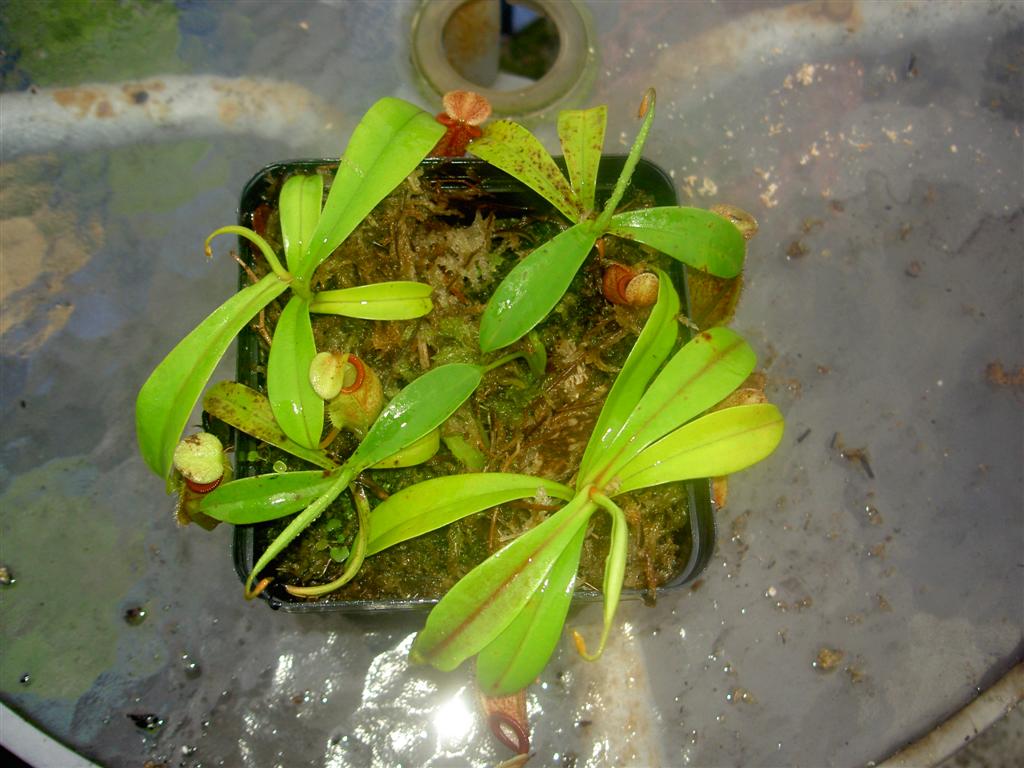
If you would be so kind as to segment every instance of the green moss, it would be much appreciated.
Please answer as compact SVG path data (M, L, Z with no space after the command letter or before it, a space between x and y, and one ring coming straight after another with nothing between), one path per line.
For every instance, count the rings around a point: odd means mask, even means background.
M88 692L98 678L116 665L123 623L114 606L132 590L149 557L143 532L125 524L112 507L109 481L85 456L53 459L18 477L0 495L0 539L3 543L4 563L18 576L15 584L4 588L0 642L3 648L3 662L0 666L0 689L7 694L29 693L42 699L74 701ZM133 642L151 652L139 653L130 671L143 680L164 664L166 656L152 623L130 631L142 633ZM24 674L32 680L29 688L19 681Z
M20 88L27 84L71 86L86 82L122 80L184 71L185 67L177 54L180 37L178 26L178 11L174 3L134 0L40 0L34 2L7 2L0 11L2 47L16 64L2 73L4 90Z

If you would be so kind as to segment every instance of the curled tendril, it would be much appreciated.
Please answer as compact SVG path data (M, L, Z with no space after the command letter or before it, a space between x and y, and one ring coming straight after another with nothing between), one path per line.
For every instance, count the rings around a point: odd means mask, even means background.
M265 577L256 583L251 589L246 586L244 593L245 600L252 600L259 596L269 585L273 581L272 577Z

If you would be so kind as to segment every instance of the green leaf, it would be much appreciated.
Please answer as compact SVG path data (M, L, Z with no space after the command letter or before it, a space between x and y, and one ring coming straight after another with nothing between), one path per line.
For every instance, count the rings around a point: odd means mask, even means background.
M603 105L587 110L564 110L558 114L557 129L574 196L585 213L593 212L595 205L595 195L597 175L603 149L607 118L607 107Z
M691 267L721 277L733 277L741 272L745 255L745 241L738 228L722 216L700 208L670 206L650 208L624 212L611 217L608 233L648 245Z
M474 472L480 472L486 464L486 457L483 452L460 435L447 435L442 438L445 446L460 463L467 469Z
M401 320L417 318L428 314L433 306L430 297L432 290L430 285L409 281L393 281L319 292L314 295L310 308L312 312L332 314L371 320Z
M542 584L532 595L524 608L506 628L478 654L476 665L478 686L484 695L493 697L510 695L531 685L543 669L557 646L573 596L574 586L586 530L585 526L580 528L575 537L558 558Z
M367 112L354 130L331 185L319 222L311 238L308 254L298 275L303 282L308 282L315 270L375 207L410 174L444 134L444 128L430 115L419 108L397 98L387 97L375 103Z
M141 388L136 403L136 420L137 438L141 454L149 467L158 475L168 478L171 472L173 452L196 403L219 361L238 332L262 309L288 287L275 275L271 274L234 295L211 314L181 341L156 368Z
M330 480L319 494L309 505L293 518L285 528L271 543L257 561L247 577L244 587L247 598L252 596L252 585L257 575L303 531L316 520L319 516L341 493L348 485L357 473L346 464L339 469L329 473L320 473L322 477Z
M375 508L371 514L370 537L367 554L373 554L393 545L442 527L471 514L514 500L534 497L543 492L553 497L567 500L573 497L572 490L558 483L526 475L495 473L478 473L438 477L421 482L393 494Z
M532 374L539 379L543 377L546 371L548 359L547 352L537 330L531 330L528 334L523 346L523 356L527 363Z
M380 461L373 464L370 468L377 469L393 469L409 467L424 463L434 456L440 448L440 430L435 428L419 439L406 446L398 452L387 457Z
M586 525L596 507L586 494L579 494L563 508L473 569L454 586L430 612L424 628L417 636L409 653L413 663L428 663L443 671L452 670L495 640L526 606L532 596L543 584L554 564Z
M578 488L590 482L592 468L609 446L640 399L651 378L672 351L678 336L677 316L680 306L679 298L669 277L660 270L656 270L659 278L658 298L626 361L611 387L593 430L580 465Z
M324 425L324 402L313 389L309 379L309 369L316 352L308 304L303 298L293 295L280 316L276 326L267 364L267 385L268 397L274 416L284 433L292 440L306 448L318 449Z
M320 217L323 192L323 179L319 174L291 176L283 185L279 197L279 211L281 228L287 266L292 273L296 273L301 267L301 262L310 243Z
M640 108L641 126L625 161L614 189L597 221L597 228L602 232L606 231L610 219L617 208L628 187L639 159L653 120L655 112L656 95L653 88L648 88L644 93Z
M561 299L597 239L597 234L587 223L571 227L537 248L515 266L495 290L484 310L480 324L480 346L482 351L491 352L515 342L542 321Z
M294 290L296 285L292 282L292 276L281 264L274 250L264 238L250 228L236 225L228 225L217 229L209 234L205 241L205 251L208 258L212 258L211 241L222 234L234 234L241 238L247 240L259 250L272 270L281 280L287 282Z
M612 529L610 537L609 551L606 557L603 587L603 626L598 648L594 653L588 652L582 637L578 632L574 632L574 639L581 656L590 661L598 659L603 652L608 638L620 598L628 552L628 526L623 511L603 494L593 493L593 499L610 514L612 521Z
M286 436L275 419L268 399L261 393L235 381L224 381L214 384L203 397L203 409L213 416L238 430L281 449L299 458L325 469L334 469L338 465L321 449L310 449L300 445Z
M481 367L467 364L453 363L430 370L409 384L385 407L345 466L352 466L357 473L383 460L421 438L444 422L472 393L481 381Z
M332 475L319 470L269 474L237 480L223 484L205 496L200 502L200 511L218 520L236 525L260 523L293 514L307 507L335 482Z
M631 413L617 435L602 450L600 463L596 462L593 483L600 488L605 488L621 467L653 442L719 402L742 383L753 369L756 361L753 351L739 335L729 329L718 327L699 334L679 350L660 372Z
M781 440L784 428L783 417L773 404L756 404L736 406L712 412L677 429L645 449L623 467L617 475L619 493L673 481L728 475L750 466L771 454Z
M485 126L483 136L469 144L469 152L514 177L541 195L573 223L579 222L583 214L583 207L560 170L541 142L527 129L515 122L504 120L490 123Z
M328 583L311 586L305 586L285 585L286 590L293 595L303 597L315 597L333 592L351 580L357 573L361 567L365 557L369 523L369 505L365 492L360 489L352 488L352 492L356 507L358 526L353 544L354 549L347 557L346 567L341 576ZM333 547L331 554L332 559L339 560L334 556Z
M246 594L251 595L251 587L257 575L331 504L357 474L365 469L386 459L419 440L444 422L469 396L479 383L482 375L480 367L466 364L448 364L427 372L408 385L385 407L356 450L342 466L328 475L334 480L313 502L294 518L272 542L256 563L247 578L245 586Z

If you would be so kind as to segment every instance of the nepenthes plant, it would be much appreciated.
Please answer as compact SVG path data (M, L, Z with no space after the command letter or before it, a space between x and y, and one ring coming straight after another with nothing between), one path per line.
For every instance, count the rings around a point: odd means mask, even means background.
M406 386L377 416L353 453L338 465L321 449L311 450L289 439L274 419L270 403L258 392L231 382L217 384L206 397L205 408L232 425L323 468L319 470L274 473L235 480L218 486L203 497L198 510L212 519L240 526L296 515L258 558L245 581L246 597L254 597L268 581L254 588L258 574L325 511L364 470L374 466L402 466L430 456L403 454L433 432L465 401L479 384L485 368L467 364L446 364L427 372ZM368 536L367 508L361 496L355 495L360 527L343 577L325 587L291 590L295 595L310 596L338 588L353 577L361 565Z
M699 271L728 279L740 273L745 255L744 229L751 225L742 211L739 219L695 207L663 206L617 211L637 165L655 114L655 91L646 90L638 113L643 120L617 181L603 207L598 207L595 193L607 119L607 107L563 111L559 114L557 127L568 175L567 179L539 140L523 126L511 121L497 121L485 127L482 137L469 143L469 152L510 174L548 200L572 224L515 266L491 297L480 320L480 348L488 352L512 344L543 320L557 303L595 245L602 250L602 238L613 235L647 245Z
M503 502L542 495L567 502L558 511L480 564L453 587L433 609L411 648L411 658L447 671L476 655L478 681L485 695L502 697L525 688L543 668L555 647L571 601L584 536L593 513L601 509L612 518L612 530L603 583L604 626L596 651L589 653L581 635L574 636L582 656L595 660L604 648L621 593L628 537L626 519L615 498L647 487L689 479L729 475L761 460L772 452L782 437L783 419L775 406L766 403L714 408L745 381L756 365L753 351L738 334L720 327L701 332L676 352L679 300L666 275L659 272L659 297L601 410L573 487L529 476L489 473L434 478L394 494L371 512L368 556L398 542Z
M206 242L221 233L235 233L255 244L271 271L227 300L185 337L154 370L141 389L136 402L137 443L148 466L172 485L173 453L193 409L216 366L240 330L286 290L292 294L277 322L268 365L268 385L272 409L281 427L290 438L311 449L320 441L324 420L324 405L307 380L309 365L316 353L308 313L321 312L370 317L406 318L419 316L430 310L430 287L408 282L355 287L344 291L313 292L311 284L315 270L390 191L400 184L433 147L445 130L427 113L403 101L388 97L371 106L355 129L321 210L323 182L319 175L297 176L284 183L279 202L285 265L262 236L246 227L228 226L213 232Z
M682 263L709 275L738 275L753 222L736 209L679 208L667 177L639 157L654 115L654 93L647 92L639 134L627 158L601 161L606 108L564 111L557 122L568 176L526 129L507 121L480 129L487 112L465 96L445 98L445 130L419 109L391 99L376 104L358 126L325 199L323 161L269 167L242 197L253 226L222 227L209 237L234 233L255 246L248 285L177 346L142 389L138 405L139 443L151 468L184 481L179 517L206 525L234 523L247 597L262 593L275 606L315 607L439 600L412 646L411 659L449 671L474 656L480 688L486 696L514 695L534 680L556 647L576 585L603 582L604 628L591 648L577 635L577 648L589 660L602 654L624 586L653 590L680 577L698 546L696 520L709 511L686 480L729 475L767 456L779 442L784 424L778 410L765 402L737 405L730 397L754 369L754 352L737 334L724 328L699 329L681 314ZM197 468L177 469L175 444L202 390L206 415L256 439L237 443L240 479L233 480L221 445L201 435L185 438L182 458L196 459ZM239 381L205 385L233 335L289 289L290 298L249 329ZM479 159L418 161L424 154L458 154L467 140ZM680 347L681 323L698 333Z
M507 355L485 366L453 362L428 371L401 390L382 410L380 401L370 412L359 408L360 418L345 424L361 438L354 452L340 463L321 447L309 448L291 439L283 430L266 395L236 382L226 381L213 385L204 398L203 411L233 427L322 469L318 470L277 472L227 482L203 491L194 509L200 518L238 525L251 525L296 515L256 560L245 582L245 596L254 597L271 581L269 577L254 587L258 575L335 501L367 469L405 468L430 459L439 448L438 429L479 385L484 375L521 356ZM356 576L365 556L370 535L368 503L358 489L352 488L359 523L348 557L338 558L347 564L342 575L328 583L312 586L284 586L295 597L312 597L335 591ZM359 387L345 394L342 387L333 400L360 401L360 389L373 390L368 380L376 374L364 372ZM316 361L310 367L313 380L325 375Z

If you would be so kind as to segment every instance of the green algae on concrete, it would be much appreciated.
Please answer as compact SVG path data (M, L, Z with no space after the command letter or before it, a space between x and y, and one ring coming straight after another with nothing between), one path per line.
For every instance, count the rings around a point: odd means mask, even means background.
M84 457L67 457L51 461L14 479L0 497L0 539L3 543L3 557L16 576L16 582L0 590L0 645L3 649L3 663L0 667L0 688L6 693L31 693L42 698L75 700L87 692L102 673L112 668L117 660L119 635L125 628L120 605L145 565L143 535L116 524L117 514L100 509L104 503L103 477Z

